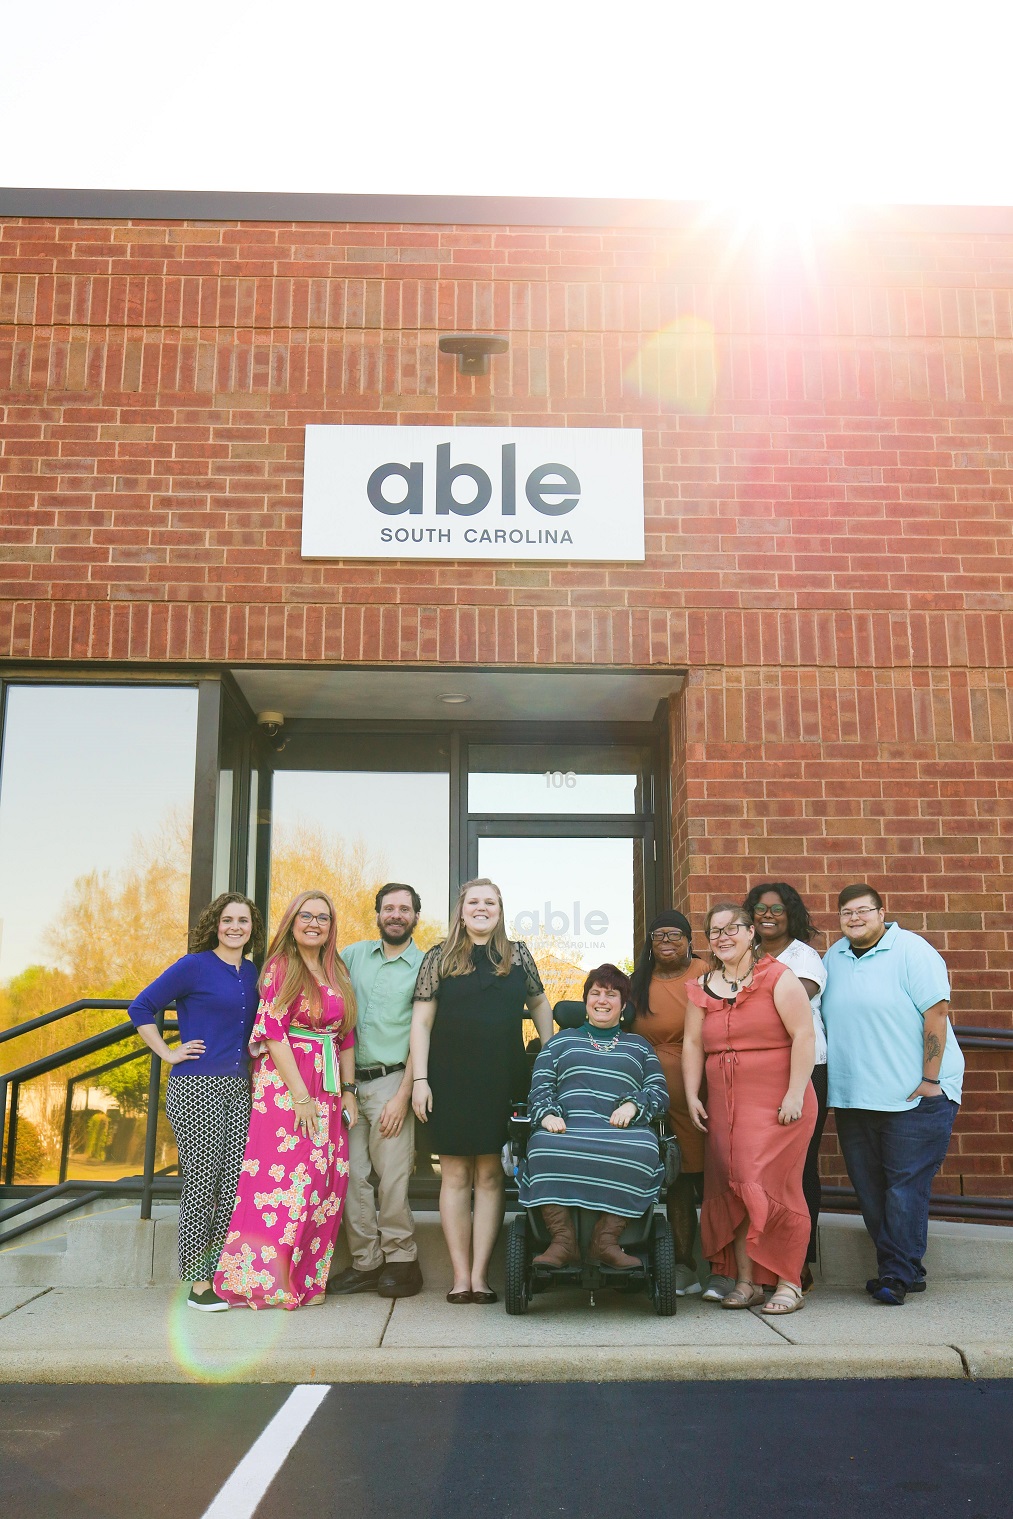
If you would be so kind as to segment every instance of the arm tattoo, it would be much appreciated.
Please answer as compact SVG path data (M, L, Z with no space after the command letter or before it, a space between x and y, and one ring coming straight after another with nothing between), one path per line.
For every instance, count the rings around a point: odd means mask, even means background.
M942 1054L942 1046L937 1035L933 1033L926 1034L924 1045L924 1051L926 1060L933 1060Z

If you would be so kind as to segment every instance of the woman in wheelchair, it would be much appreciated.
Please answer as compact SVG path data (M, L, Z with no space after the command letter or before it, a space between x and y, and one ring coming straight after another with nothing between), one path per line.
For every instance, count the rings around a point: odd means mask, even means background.
M642 1262L621 1250L619 1239L630 1220L644 1215L657 1202L663 1174L658 1142L650 1124L668 1110L668 1093L661 1065L647 1041L620 1028L620 1018L631 987L628 976L608 963L589 973L583 988L587 1021L579 1028L558 1031L536 1058L527 1107L532 1126L518 1200L524 1208L540 1208L552 1242L533 1264L554 1267L580 1264L580 1253L570 1209L577 1206L599 1214L589 1248L589 1259L617 1269L636 1269Z

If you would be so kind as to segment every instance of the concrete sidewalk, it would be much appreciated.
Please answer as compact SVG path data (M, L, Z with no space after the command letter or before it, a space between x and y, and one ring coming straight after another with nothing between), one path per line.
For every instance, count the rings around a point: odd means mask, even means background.
M863 1290L866 1268L864 1235L854 1220L829 1219L824 1278L801 1312L773 1321L754 1311L729 1312L696 1296L680 1299L676 1317L658 1319L648 1298L602 1293L593 1307L586 1292L570 1290L539 1295L523 1317L508 1317L499 1306L450 1306L443 1299L451 1280L437 1220L431 1216L419 1220L420 1255L427 1283L419 1297L392 1302L369 1295L329 1299L320 1307L292 1313L277 1310L206 1315L187 1309L184 1289L161 1280L147 1286L10 1282L11 1274L28 1274L29 1251L0 1254L7 1271L0 1279L0 1382L368 1382L748 1379L870 1377L1013 1377L1013 1233L989 1229L979 1252L965 1251L965 1280L933 1271L929 1247L930 1290L896 1309L874 1304ZM944 1263L954 1234L937 1236L936 1256ZM491 1279L502 1290L502 1250ZM846 1270L854 1285L837 1282Z

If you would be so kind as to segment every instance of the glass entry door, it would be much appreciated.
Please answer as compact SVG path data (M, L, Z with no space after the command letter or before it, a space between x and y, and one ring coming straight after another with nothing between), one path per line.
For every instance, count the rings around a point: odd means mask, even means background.
M567 831L524 824L475 823L475 873L495 880L503 893L508 936L525 941L533 952L550 1002L579 995L587 971L607 961L629 971L643 941L645 917L643 855L644 833L629 819L627 837L570 827Z
M578 995L587 971L607 961L630 971L643 942L646 923L654 913L655 858L652 773L649 753L638 745L563 743L473 743L468 748L468 874L491 877L502 889L508 934L529 944L551 1000Z

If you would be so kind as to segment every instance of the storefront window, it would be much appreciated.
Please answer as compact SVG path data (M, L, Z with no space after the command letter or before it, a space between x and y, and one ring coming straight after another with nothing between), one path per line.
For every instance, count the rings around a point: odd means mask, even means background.
M186 949L198 695L193 687L9 685L6 696L0 781L0 1028L8 1028L80 998L128 998ZM16 1180L55 1181L60 1162L68 1080L72 1081L68 1136L69 1176L115 1177L138 1169L142 1150L149 1061L134 1038L27 1083L20 1094ZM12 1070L125 1018L118 1012L80 1014L0 1046L0 1069ZM160 1148L159 1166L174 1161L170 1134ZM138 1050L143 1058L112 1064Z
M629 814L641 811L641 757L637 749L618 747L605 748L575 745L471 744L469 757L468 806L470 814L555 814L574 815Z
M270 913L272 930L287 903L301 890L319 887L334 897L338 919L338 946L376 935L374 899L377 888L389 879L413 884L423 900L422 919L415 939L425 949L446 933L449 883L449 775L443 773L277 770L273 778Z

